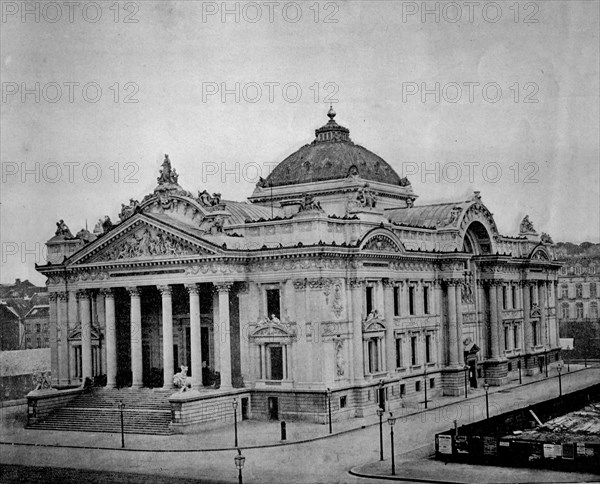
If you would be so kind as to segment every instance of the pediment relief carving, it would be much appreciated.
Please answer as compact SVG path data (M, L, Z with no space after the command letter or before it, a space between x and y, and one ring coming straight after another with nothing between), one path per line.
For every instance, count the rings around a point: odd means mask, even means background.
M281 323L278 318L274 317L273 319L266 318L258 322L250 335L251 338L256 339L268 339L272 340L292 338L296 338L296 327L289 324Z
M156 257L177 257L189 255L208 254L212 253L167 232L146 224L142 224L142 226L111 244L99 253L95 255L89 260L84 262L105 262Z

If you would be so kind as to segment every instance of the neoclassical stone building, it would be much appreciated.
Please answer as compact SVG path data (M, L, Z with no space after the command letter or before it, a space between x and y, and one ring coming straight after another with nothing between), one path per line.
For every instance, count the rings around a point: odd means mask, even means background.
M404 398L422 401L426 386L429 397L464 394L465 372L472 387L486 379L492 385L503 385L514 375L519 364L529 373L537 372L545 360L560 358L556 313L558 268L550 242L538 235L526 217L516 237L500 235L493 218L478 192L466 199L435 205L420 205L408 179L399 177L386 161L350 139L348 130L337 123L331 109L328 123L315 131L315 139L282 161L265 180L261 179L247 202L223 200L218 194L183 189L167 155L154 190L140 201L123 204L118 225L106 218L94 231L72 235L62 220L48 245L49 263L36 269L49 278L53 384L61 387L80 383L82 378L106 375L106 386L124 385L172 388L173 374L188 365L194 391L174 401L174 422L199 423L191 410L201 397L244 393L253 416L277 418L293 415L323 422L327 414L328 391L336 419L372 414L378 405L396 409Z

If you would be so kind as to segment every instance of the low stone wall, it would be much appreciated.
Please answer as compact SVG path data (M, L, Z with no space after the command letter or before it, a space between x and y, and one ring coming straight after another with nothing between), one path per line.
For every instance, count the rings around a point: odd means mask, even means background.
M27 420L28 424L35 423L44 419L53 411L64 406L70 401L79 395L84 391L81 387L80 388L65 390L58 391L54 390L41 390L32 392L27 395Z
M27 406L27 399L17 399L15 400L4 401L0 402L0 418L3 427L22 427L26 424Z
M252 418L252 408L250 391L241 389L223 393L203 393L192 391L174 394L169 398L172 413L171 428L177 433L191 433L204 429L208 429L228 425L233 425L234 417L232 404L233 398L237 398L238 405L237 412L238 421L242 420L242 399L248 398L247 417Z
M38 349L7 351L0 352L0 400L4 401L20 399L25 397L27 393L35 388L34 373L50 372L50 348L43 349Z

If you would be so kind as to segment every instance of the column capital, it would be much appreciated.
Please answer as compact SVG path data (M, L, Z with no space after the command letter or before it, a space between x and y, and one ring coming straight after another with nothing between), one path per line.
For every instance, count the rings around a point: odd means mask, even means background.
M127 287L126 289L129 294L132 298L135 297L140 297L140 295L141 291L139 287L135 286L131 287Z
M49 301L51 302L55 302L61 297L58 295L62 293L53 292L50 292L49 295Z
M232 282L222 282L218 283L213 283L216 290L220 293L225 292L229 292L233 284Z
M351 288L360 288L364 286L366 282L365 279L353 278L352 278L348 280L348 284L350 287Z
M172 293L172 286L168 285L158 285L157 288L159 292L160 292L162 296L170 296Z
M114 298L114 293L112 288L101 288L99 292L105 299L108 298Z
M446 286L459 286L463 283L462 279L456 278L447 278L449 279L444 279L443 282Z
M245 294L249 292L249 283L247 282L242 282L238 284L238 293L241 294Z
M193 283L189 284L186 284L184 285L187 291L190 295L194 294L199 294L200 289L199 288L197 284Z
M382 284L384 288L391 288L395 286L395 282L392 280L388 278L383 278L382 280Z
M80 300L85 299L89 299L91 294L90 294L89 290L85 289L78 289L76 293L77 300L78 299Z
M293 282L294 288L298 290L305 289L307 284L306 279L295 279Z

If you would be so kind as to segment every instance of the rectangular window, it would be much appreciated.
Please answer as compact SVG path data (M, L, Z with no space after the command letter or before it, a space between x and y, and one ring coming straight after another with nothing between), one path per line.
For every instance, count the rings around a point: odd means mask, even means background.
M400 316L400 291L398 286L394 286L393 290L394 308L394 316Z
M509 350L510 331L510 328L507 326L505 326L504 331L504 344L505 350Z
M366 309L367 315L371 313L373 309L373 287L367 285L366 290Z
M516 324L513 328L513 336L515 349L516 349L520 348L519 331L519 326L517 325Z
M273 314L280 320L280 293L279 289L267 289L266 293L267 297L267 316L271 319Z
M565 284L561 286L562 294L562 298L564 299L568 299L568 285Z
M505 285L503 285L502 288L502 307L505 311L507 308L507 289Z
M424 285L423 290L423 302L424 314L429 314L429 287Z
M426 358L426 362L429 363L431 362L431 335L426 335L425 340L425 348Z
M514 286L511 286L512 306L512 308L516 309L518 305L517 302L517 297L516 286L512 285Z
M400 338L396 338L395 342L396 358L396 368L400 368L403 367L402 356L402 339Z
M270 380L283 380L283 351L281 346L270 346Z
M538 328L537 322L532 322L533 343L534 347L538 345L538 337L537 326Z
M592 298L596 298L597 296L597 287L595 283L590 283L590 297Z
M432 378L430 380L430 387L431 389L435 388L435 380L436 379Z
M379 344L378 338L371 338L368 342L369 369L369 373L375 373L379 371Z
M414 316L415 312L415 287L410 285L409 290L409 314Z
M405 384L400 384L400 396L404 396L406 393L406 389Z
M420 392L421 390L421 383L422 382L419 381L415 382L415 390L416 392Z
M347 396L344 396L340 397L340 408L346 408L347 404Z
M417 365L417 337L412 335L411 340L411 362L412 366Z

